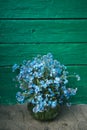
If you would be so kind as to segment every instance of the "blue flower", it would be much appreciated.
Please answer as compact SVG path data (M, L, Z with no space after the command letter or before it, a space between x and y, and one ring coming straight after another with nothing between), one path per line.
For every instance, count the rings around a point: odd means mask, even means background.
M34 87L36 95L40 90L40 88L36 85Z
M21 66L17 65L16 63L12 68L13 73L17 68L19 70L19 74L16 77L18 84L19 82L19 87L21 91L19 92L17 92L16 97L17 101L21 103L28 102L33 104L34 105L33 112L38 113L36 112L41 112L47 110L47 108L52 107L50 108L54 108L59 104L66 104L68 107L69 105L67 102L70 97L71 96L75 95L77 91L77 88L73 89L74 88L67 88L67 83L69 82L68 77L70 77L70 76L67 70L67 67L61 64L59 61L55 60L54 59L52 54L51 53L47 53L49 54L42 56L38 55L38 56L33 58L31 61L29 59L28 61L24 60ZM74 77L76 77L79 82L80 78L79 75L75 74ZM71 77L73 77L72 74Z
M57 100L51 102L51 107L54 108L57 106Z
M78 75L76 75L77 81L81 80L80 79L80 76Z
M24 97L21 92L17 92L16 97L19 102L22 103L24 102Z
M69 91L70 95L76 95L77 89L78 88L72 89L74 88L68 88L68 93Z
M33 112L36 113L40 111L39 108L38 104L37 107L36 105L33 109Z
M14 64L12 68L13 73L17 68L18 70L19 66L20 65Z

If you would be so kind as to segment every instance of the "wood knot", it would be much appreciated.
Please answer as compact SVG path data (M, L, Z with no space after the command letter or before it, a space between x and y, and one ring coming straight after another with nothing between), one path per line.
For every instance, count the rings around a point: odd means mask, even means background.
M31 31L32 33L36 33L34 32L37 30L33 29Z

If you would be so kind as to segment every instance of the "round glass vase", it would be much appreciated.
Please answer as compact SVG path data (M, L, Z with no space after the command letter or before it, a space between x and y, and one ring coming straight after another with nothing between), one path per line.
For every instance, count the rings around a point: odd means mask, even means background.
M28 103L27 105L28 109L31 114L36 120L47 121L55 119L59 114L60 112L60 105L58 105L54 108L48 108L48 110L47 111L34 113L32 110L33 110L33 105Z

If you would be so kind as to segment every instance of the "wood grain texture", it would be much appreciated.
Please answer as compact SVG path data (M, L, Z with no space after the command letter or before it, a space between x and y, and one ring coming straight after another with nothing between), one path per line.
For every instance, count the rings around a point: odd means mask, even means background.
M38 20L29 21L23 20L22 21L18 20L1 20L0 23L0 42L10 43L15 42L20 42L18 43L25 42L57 42L87 42L87 21L83 20L82 21L76 20L78 21L72 20L67 20L69 21L63 20L58 21L52 20L48 21L46 20L42 21Z
M44 21L38 20L1 20L0 23L0 42L3 43L11 43L20 42L21 43L25 42L25 43L33 42L37 43L35 42L87 42L87 21L85 20L58 20L60 21L52 20L42 20Z
M0 66L13 65L15 63L21 64L23 60L30 60L34 57L39 54L42 55L46 54L50 52L54 55L54 58L58 60L63 64L76 64L80 65L78 64L86 65L87 63L87 44L76 44L78 43L70 44L56 44L58 43L54 44L55 43L51 44L47 43L48 44L1 44L0 47Z
M63 1L59 0L24 0L26 1L20 0L22 1L18 0L14 0L16 1L10 0L0 0L0 17L3 18L16 18L14 17L19 18L51 18L49 17L54 18L87 18L87 1L85 0L61 0Z
M44 55L50 52L54 55L54 57L62 63L68 66L69 71L78 73L81 77L81 81L74 85L72 80L71 82L73 85L78 87L78 91L77 95L73 98L70 100L74 103L87 103L87 49L87 0L53 0L24 0L26 1L20 0L13 0L15 1L9 0L0 0L0 103L3 104L12 104L16 103L15 96L15 94L18 89L14 87L15 83L11 80L16 75L12 73L11 67L14 63L18 63L19 65L25 58L26 60L31 59L38 54ZM70 43L74 43L75 44L70 44Z
M19 89L15 87L16 85L15 81L14 83L13 81L14 77L15 79L16 73L14 73L12 72L12 68L10 67L0 67L0 104L12 104L16 103L15 95L18 90ZM77 95L71 98L72 103L78 104L79 103L87 103L87 90L86 92L87 88L87 66L67 66L67 70L72 74L75 72L80 75L81 79L79 82L74 79L70 80L72 79L69 79L69 87L75 87L73 88L77 87L78 89Z

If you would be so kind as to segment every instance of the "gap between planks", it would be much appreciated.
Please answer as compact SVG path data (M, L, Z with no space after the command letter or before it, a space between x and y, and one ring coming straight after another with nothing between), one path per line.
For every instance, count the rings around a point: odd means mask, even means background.
M87 20L87 18L0 18L0 20Z

